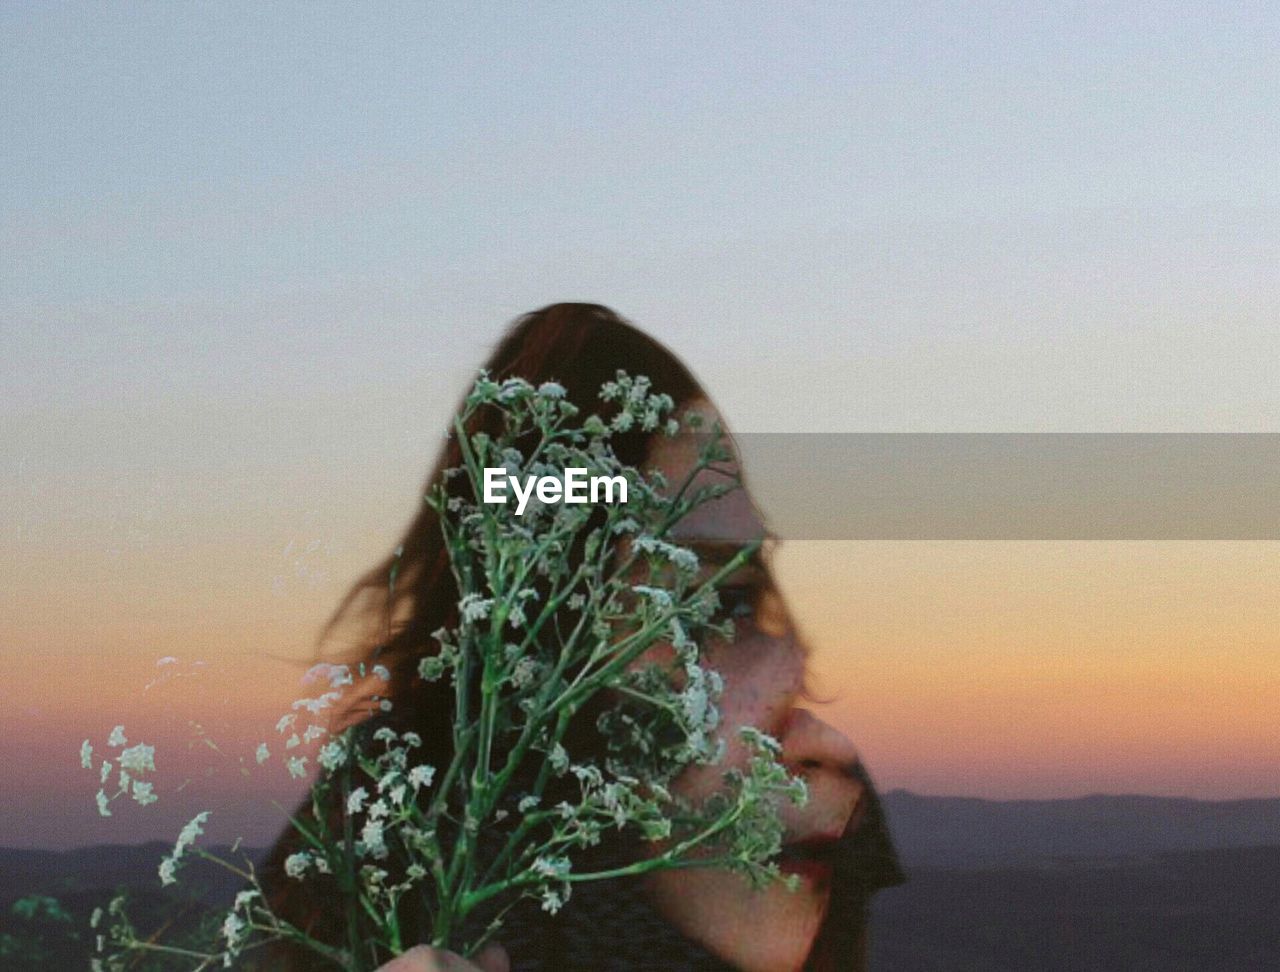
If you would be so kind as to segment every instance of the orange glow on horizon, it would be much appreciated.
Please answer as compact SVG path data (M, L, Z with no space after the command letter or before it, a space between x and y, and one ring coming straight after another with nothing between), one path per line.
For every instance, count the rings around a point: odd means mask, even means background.
M834 697L827 714L853 736L883 783L926 791L1007 797L1073 795L1086 792L1139 792L1218 797L1277 794L1280 751L1272 728L1280 703L1280 642L1276 629L1280 544L920 543L785 543L779 556L778 569L806 636L814 645L818 691Z
M1279 543L893 543L784 542L775 565L803 632L814 645L815 688L833 700L819 710L851 735L882 788L1006 798L1128 792L1220 798L1278 795L1275 713L1280 712ZM76 822L44 833L44 842L81 843L127 831L99 831L90 811L95 783L82 776L76 755L81 739L104 740L112 725L123 722L134 737L157 742L171 788L189 777L195 792L236 794L243 819L258 820L266 798L289 803L298 784L244 764L257 740L271 740L275 721L304 690L298 680L315 656L315 635L351 579L378 557L377 544L365 543L326 557L323 572L282 586L232 548L204 550L201 584L184 587L185 571L150 562L134 575L105 562L68 567L65 584L20 592L32 610L5 615L0 635L12 647L4 690L3 753L12 784L11 821L73 812ZM202 733L225 751L205 750Z

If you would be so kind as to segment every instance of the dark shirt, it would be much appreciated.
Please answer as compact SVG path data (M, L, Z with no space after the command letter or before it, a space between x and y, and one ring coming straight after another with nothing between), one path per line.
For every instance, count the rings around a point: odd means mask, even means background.
M651 906L636 882L616 881L578 887L570 901L553 920L532 904L512 912L498 936L512 958L512 972L734 972L732 967L680 933ZM878 889L898 884L905 880L889 833L882 806L867 774L859 765L855 772L867 787L869 806L858 827L842 839L838 848L829 910L808 968L825 972L851 972L864 968L866 940L866 912L869 899Z

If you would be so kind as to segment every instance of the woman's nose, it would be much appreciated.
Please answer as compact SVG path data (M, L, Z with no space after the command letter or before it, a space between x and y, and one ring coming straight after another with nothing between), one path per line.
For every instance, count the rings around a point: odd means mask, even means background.
M793 708L786 719L779 738L782 748L782 761L795 772L801 773L822 769L830 769L846 775L859 762L859 755L855 746L845 734L805 709Z

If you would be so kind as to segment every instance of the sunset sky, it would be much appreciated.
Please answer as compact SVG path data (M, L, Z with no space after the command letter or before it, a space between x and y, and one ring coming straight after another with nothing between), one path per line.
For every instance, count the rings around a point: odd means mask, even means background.
M266 839L296 786L241 761L294 697L319 624L357 574L393 548L416 503L452 404L508 319L556 299L606 302L667 343L699 374L738 431L1280 432L1280 199L1274 7L1061 4L1042 14L1015 7L924 3L905 11L853 5L432 5L346 11L309 5L3 5L0 14L0 473L1 845L60 846L165 835L209 800L228 808L214 834ZM784 544L778 570L815 653L816 679L882 787L1001 797L1133 792L1219 797L1280 795L1280 542L878 542L830 538ZM102 741L116 722L159 744L161 805L99 821L75 753L85 736ZM766 508L816 501L777 476L757 485Z

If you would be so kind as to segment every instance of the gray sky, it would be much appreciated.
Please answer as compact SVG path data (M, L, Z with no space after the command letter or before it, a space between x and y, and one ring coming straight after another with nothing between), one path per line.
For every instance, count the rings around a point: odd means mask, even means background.
M212 414L258 455L278 447L255 418L263 408L295 410L301 432L323 439L338 422L356 436L441 416L506 319L557 298L606 301L682 351L740 428L874 430L1275 430L1280 398L1272 364L1280 358L1278 8L1268 4L377 4L5 4L0 11L4 53L0 76L0 408L46 422L144 424L161 411L196 424Z

